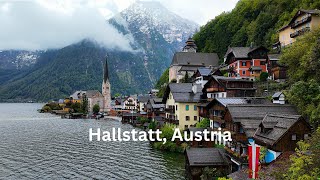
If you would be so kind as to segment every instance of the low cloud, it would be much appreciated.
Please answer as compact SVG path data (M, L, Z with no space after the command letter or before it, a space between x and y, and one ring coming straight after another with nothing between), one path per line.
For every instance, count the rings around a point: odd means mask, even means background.
M0 2L0 21L1 25L0 32L0 50L18 49L23 50L42 50L56 48L61 48L74 43L78 42L83 39L91 39L108 48L113 49L119 49L128 51L132 50L129 38L119 33L115 28L111 26L101 14L101 9L87 3L83 4L63 4L58 7L48 4L42 3L38 1L13 1L12 3L8 2Z

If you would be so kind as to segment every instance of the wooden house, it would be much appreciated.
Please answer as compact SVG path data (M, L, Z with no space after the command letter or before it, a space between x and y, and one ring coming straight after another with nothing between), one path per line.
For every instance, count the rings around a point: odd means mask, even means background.
M210 80L205 84L203 90L202 89L203 94L203 98L208 98L206 99L211 100L214 98L238 97L252 97L255 95L256 89L253 84L253 81L248 80L244 79L228 77L220 76L211 76Z
M225 176L232 172L231 166L231 162L226 155L224 149L216 148L191 148L186 150L185 154L186 158L186 174L188 179L198 180L202 179L200 177L203 173L204 167L215 168L217 173L221 175L219 176Z

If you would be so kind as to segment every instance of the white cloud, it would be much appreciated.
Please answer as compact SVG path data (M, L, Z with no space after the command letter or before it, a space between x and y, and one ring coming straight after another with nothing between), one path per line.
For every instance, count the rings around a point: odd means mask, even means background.
M108 24L95 5L91 5L87 2L73 1L75 2L65 1L63 4L52 1L21 1L17 1L12 3L8 2L4 3L0 3L0 20L1 24L0 33L0 50L9 49L18 49L33 50L55 48L60 48L77 42L85 38L92 39L104 45L108 48L119 48L123 50L131 50L130 41L125 37L118 33L118 31Z
M109 48L115 48L125 50L131 50L130 43L130 38L123 36L117 32L117 30L107 23L106 19L126 8L137 0L45 0L31 0L27 1L0 1L0 21L1 25L0 32L0 50L11 49L37 50L41 49L60 48L77 42L86 38L93 39L98 42ZM157 0L170 10L183 17L192 20L198 24L203 25L208 21L224 11L230 11L235 5L238 0Z

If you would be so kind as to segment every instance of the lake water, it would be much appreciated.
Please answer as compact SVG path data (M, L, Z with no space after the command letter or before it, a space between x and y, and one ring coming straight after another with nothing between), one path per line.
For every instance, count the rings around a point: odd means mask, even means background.
M132 126L113 120L102 120L62 119L56 115L38 113L36 110L41 108L43 104L28 104L0 103L0 179L184 179L184 156L180 154L169 153L153 150L150 146L149 142L111 142L95 141L89 142L88 137L89 128L100 128L104 131L111 131L112 127L119 127L123 130L133 130Z

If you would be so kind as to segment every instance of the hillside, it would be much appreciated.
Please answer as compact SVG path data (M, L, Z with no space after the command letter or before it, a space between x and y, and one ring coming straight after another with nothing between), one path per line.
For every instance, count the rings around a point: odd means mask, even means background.
M165 69L169 66L173 53L179 50L183 47L185 40L194 33L198 25L180 17L171 12L157 2L136 2L113 18L107 21L117 29L117 30L130 40L134 52L126 52L106 47L102 47L89 40L83 40L78 43L60 49L37 52L17 51L5 51L0 54L0 70L0 102L18 102L31 100L36 101L43 101L54 100L66 97L76 90L94 89L101 90L102 74L102 64L107 54L110 71L111 91L113 95L117 93L124 94L144 93L152 87Z
M299 0L240 0L232 11L221 14L202 27L199 32L194 35L194 39L198 47L198 51L203 52L217 52L221 61L229 45L232 46L249 46L252 41L256 45L262 45L270 49L272 44L278 41L277 30L287 23L297 11L299 9L320 9L320 1L306 0L303 1Z

